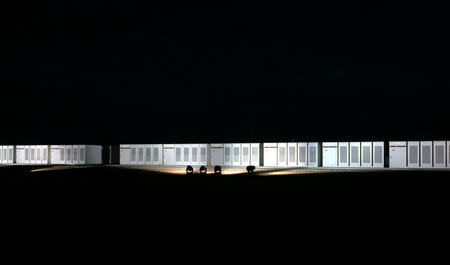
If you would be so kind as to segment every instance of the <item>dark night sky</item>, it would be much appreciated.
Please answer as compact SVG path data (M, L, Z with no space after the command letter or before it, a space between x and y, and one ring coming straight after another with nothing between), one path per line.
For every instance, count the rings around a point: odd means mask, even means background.
M448 103L450 82L449 55L450 40L446 9L438 6L425 6L411 2L394 5L389 1L365 5L335 1L281 7L267 6L242 7L237 1L226 8L215 8L155 7L131 1L41 1L3 8L2 24L5 28L1 46L1 143L117 143L269 141L334 140L450 139Z

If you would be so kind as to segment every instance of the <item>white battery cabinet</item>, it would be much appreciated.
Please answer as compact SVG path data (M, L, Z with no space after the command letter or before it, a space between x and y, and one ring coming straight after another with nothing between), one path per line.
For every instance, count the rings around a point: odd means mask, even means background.
M277 165L280 166L287 166L287 143L279 143L277 144L278 152L278 161Z
M350 145L350 167L360 167L361 165L360 157L361 149L361 143L359 142L351 142Z
M298 166L303 167L307 167L308 163L308 144L305 142L299 142L298 145Z
M224 144L219 144L213 143L215 144L211 144L211 165L213 166L220 165L224 165Z
M376 142L374 142L372 143L373 147L373 167L383 168L384 166L384 142L380 141Z
M251 164L250 159L251 159L250 148L250 143L242 143L241 146L241 151L242 149L241 156L241 165L243 166L247 166Z
M349 142L339 142L339 167L349 167Z
M232 144L224 144L224 165L232 165Z
M173 144L163 144L163 164L168 166L173 165L175 165L175 145ZM149 154L151 152L150 150ZM146 157L147 159L147 154Z
M361 142L361 167L372 167L372 142Z
M390 141L389 144L389 167L392 168L406 168L407 166L407 142L405 141Z
M287 150L288 158L288 166L297 166L297 153L298 155L297 147L297 143L288 143L288 152Z
M433 165L433 159L432 154L433 156L433 146L432 141L421 141L420 144L420 166L423 168L431 168Z
M338 165L338 143L336 142L323 142L322 145L322 159L323 163L322 166L325 167L337 167Z
M408 141L407 144L407 167L410 168L419 168L420 166L420 155L419 157L420 151L420 142L418 141Z
M446 167L446 142L444 141L433 141L433 148L434 152L433 155L434 159L433 163L433 167L439 168L443 168Z
M312 143L308 143L308 167L317 167L321 166L320 164L321 154L320 143L316 142L310 142Z
M260 144L258 143L252 143L250 144L251 150L251 165L256 166L260 166L262 161L261 162L260 153Z
M277 164L277 143L265 143L263 144L264 154L264 166L276 166Z

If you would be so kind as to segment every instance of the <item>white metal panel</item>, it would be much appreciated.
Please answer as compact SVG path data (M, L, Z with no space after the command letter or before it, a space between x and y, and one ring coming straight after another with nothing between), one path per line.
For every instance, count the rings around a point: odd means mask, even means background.
M323 167L337 167L338 165L338 143L336 142L326 142L322 143L322 155Z
M373 142L373 167L384 167L384 142Z
M30 147L30 164L35 164L36 162L36 146L32 145Z
M66 160L66 164L73 164L73 163L72 146L70 145L66 145L65 148L66 154L65 156Z
M361 160L360 162L361 154L361 143L359 142L350 142L350 167L360 167L361 165Z
M205 165L205 166L209 164L208 162L209 160L210 152L209 148L209 144L200 144L198 145L199 151L199 165Z
M78 148L78 163L81 164L88 164L89 161L87 161L87 150L88 146L84 145L79 145Z
M287 166L287 143L278 143L278 166Z
M361 142L361 167L372 167L372 142Z
M182 164L185 165L190 165L191 161L191 157L190 159L191 153L191 149L189 144L183 144L182 147Z
M299 142L298 145L298 166L306 167L308 163L308 146L306 142Z
M297 143L288 143L287 155L288 159L288 166L296 166L297 164L297 153L298 155L297 147Z
M312 143L308 143L308 167L318 167L319 165L319 151L320 153L319 147L319 143L315 142L310 142Z
M124 144L120 145L120 164L129 164L130 162L130 145L129 145Z
M163 165L168 166L175 165L175 145L173 144L163 144L163 154L164 152L163 161Z
M16 146L16 163L21 164L22 164L26 163L25 158L25 146Z
M140 144L142 145L136 145L136 163L139 164L145 164L145 153L146 149L145 149L147 145Z
M3 160L3 146L0 146L0 163L4 163Z
M407 160L406 162L407 154L407 143L403 141L404 142L400 142L396 141L398 142L389 142L389 167L392 168L406 168L407 166Z
M199 148L198 144L192 144L190 145L191 151L191 165L199 165Z
M42 163L44 164L48 164L49 160L49 145L43 145L42 148Z
M224 144L224 165L232 165L232 144Z
M251 164L250 161L250 144L248 143L242 143L241 146L241 163L243 166L247 166Z
M349 167L350 163L349 165L349 142L339 142L339 152L338 156L339 160L339 167Z
M130 153L129 164L137 164L138 159L137 155L138 157L138 145L130 145Z
M450 141L447 141L447 167L450 167Z
M263 144L264 152L264 166L276 166L277 164L277 143L265 143Z
M220 165L224 165L224 144L211 144L211 165L213 166Z
M232 144L232 165L241 165L241 144Z
M8 163L14 163L14 159L15 153L14 146L9 146L8 149Z
M416 168L420 167L420 155L419 157L420 151L420 145L419 141L408 141L407 144L407 167L412 168Z
M161 165L162 163L162 155L163 157L162 148L162 144L155 144L151 146L152 150L152 164L155 165Z
M252 143L251 146L251 165L255 166L259 166L260 164L260 144L256 143Z
M72 148L72 164L79 164L79 146L77 145L73 145Z
M433 141L433 159L433 167L441 168L446 166L446 146L445 141Z
M432 145L432 141L421 141L420 144L420 166L423 168L428 168L432 167L433 158L432 157L433 150Z

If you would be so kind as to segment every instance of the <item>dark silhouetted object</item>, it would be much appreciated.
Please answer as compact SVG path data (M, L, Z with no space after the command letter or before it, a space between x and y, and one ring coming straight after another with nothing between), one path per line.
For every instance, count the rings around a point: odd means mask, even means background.
M255 170L255 166L249 165L251 166L247 166L246 171L247 169L248 174L253 174L254 170Z
M190 166L187 166L186 170L186 174L190 175L193 174L194 171L192 166L188 165Z
M201 166L200 169L200 174L206 174L207 172L207 167L205 166Z
M214 174L219 175L221 174L221 166L217 165L214 167Z

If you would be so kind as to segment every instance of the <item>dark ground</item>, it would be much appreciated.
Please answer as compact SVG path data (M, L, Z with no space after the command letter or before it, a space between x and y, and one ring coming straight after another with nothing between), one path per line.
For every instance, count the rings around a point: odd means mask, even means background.
M111 166L107 166L64 168L32 172L32 170L39 168L48 168L48 166L2 166L0 170L0 189L4 192L32 192L40 195L49 192L136 192L150 200L187 200L236 199L255 200L266 199L270 200L285 199L383 199L400 198L404 199L413 198L448 198L450 171L424 170L415 171L409 170L356 172L348 171L344 172L328 173L321 172L296 175L277 175L271 176L239 174L233 175L208 175L204 176L197 174L191 176L160 173L136 168L130 168Z

